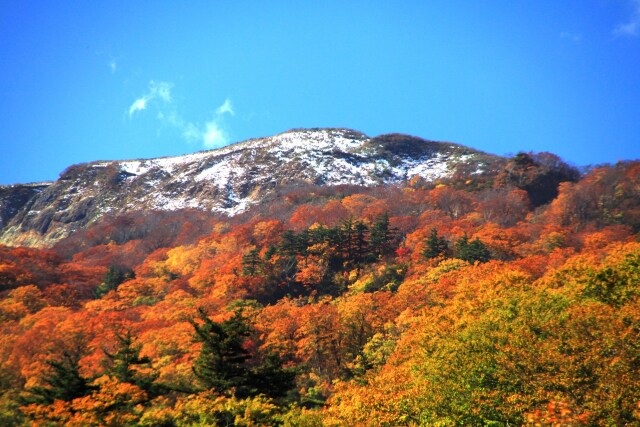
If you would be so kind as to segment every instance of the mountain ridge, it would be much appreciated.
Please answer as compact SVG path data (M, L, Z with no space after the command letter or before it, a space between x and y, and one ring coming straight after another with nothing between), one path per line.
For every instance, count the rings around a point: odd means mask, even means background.
M432 141L404 134L385 134L373 138L355 130L339 128L314 128L310 129L293 129L270 137L254 138L217 149L176 156L114 161L96 161L69 166L53 183L15 185L2 188L0 195L0 243L11 245L48 246L105 215L135 211L196 209L233 216L257 204L276 189L285 185L307 184L333 186L346 184L368 186L403 183L416 176L428 181L446 178L461 164L469 165L472 173L481 174L489 161L500 158L458 144ZM30 192L25 188L38 188Z

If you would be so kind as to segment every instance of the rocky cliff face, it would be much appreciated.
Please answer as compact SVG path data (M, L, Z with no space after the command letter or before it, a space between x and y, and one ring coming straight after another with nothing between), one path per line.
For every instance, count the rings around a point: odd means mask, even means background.
M32 184L22 184L6 186L0 186L0 230L4 229L15 215L33 198L53 183L34 183Z
M0 187L0 243L15 245L44 246L52 244L103 216L141 210L175 210L191 208L232 215L245 211L268 195L279 186L303 183L329 186L343 184L370 186L405 181L417 175L429 181L451 175L454 165L465 163L478 173L482 172L484 163L490 156L456 144L435 142L397 134L371 138L359 132L345 129L308 129L290 131L272 137L253 139L220 149L181 156L143 160L94 162L69 167L55 183Z

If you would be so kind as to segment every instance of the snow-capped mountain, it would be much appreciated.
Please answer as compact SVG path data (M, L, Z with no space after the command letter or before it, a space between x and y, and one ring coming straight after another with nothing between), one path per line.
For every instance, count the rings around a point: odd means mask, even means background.
M245 211L262 200L275 189L284 185L311 184L331 186L343 184L370 186L402 182L417 175L429 181L450 176L455 165L468 164L475 173L482 173L484 162L493 157L456 144L428 141L419 138L395 134L371 138L362 133L346 129L304 129L290 131L270 137L253 139L219 149L180 156L142 160L116 161L101 161L71 166L53 183L0 187L0 242L7 244L48 245L104 216L139 210L175 210L191 208L232 215Z

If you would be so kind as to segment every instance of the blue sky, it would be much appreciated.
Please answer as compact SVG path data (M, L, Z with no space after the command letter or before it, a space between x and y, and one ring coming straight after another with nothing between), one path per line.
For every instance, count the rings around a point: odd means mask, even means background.
M97 1L85 2L4 0L0 5L0 184L52 180L67 166L86 161L153 157L182 154L300 127L350 127L372 136L397 131L436 140L452 141L497 154L548 150L579 166L640 157L640 0L546 0L298 1Z

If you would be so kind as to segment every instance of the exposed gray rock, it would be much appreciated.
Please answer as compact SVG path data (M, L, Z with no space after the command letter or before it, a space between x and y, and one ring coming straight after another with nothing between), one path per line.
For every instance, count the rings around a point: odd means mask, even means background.
M53 183L48 183L21 184L5 186L0 186L0 231L4 228L20 210L24 208L33 198Z

